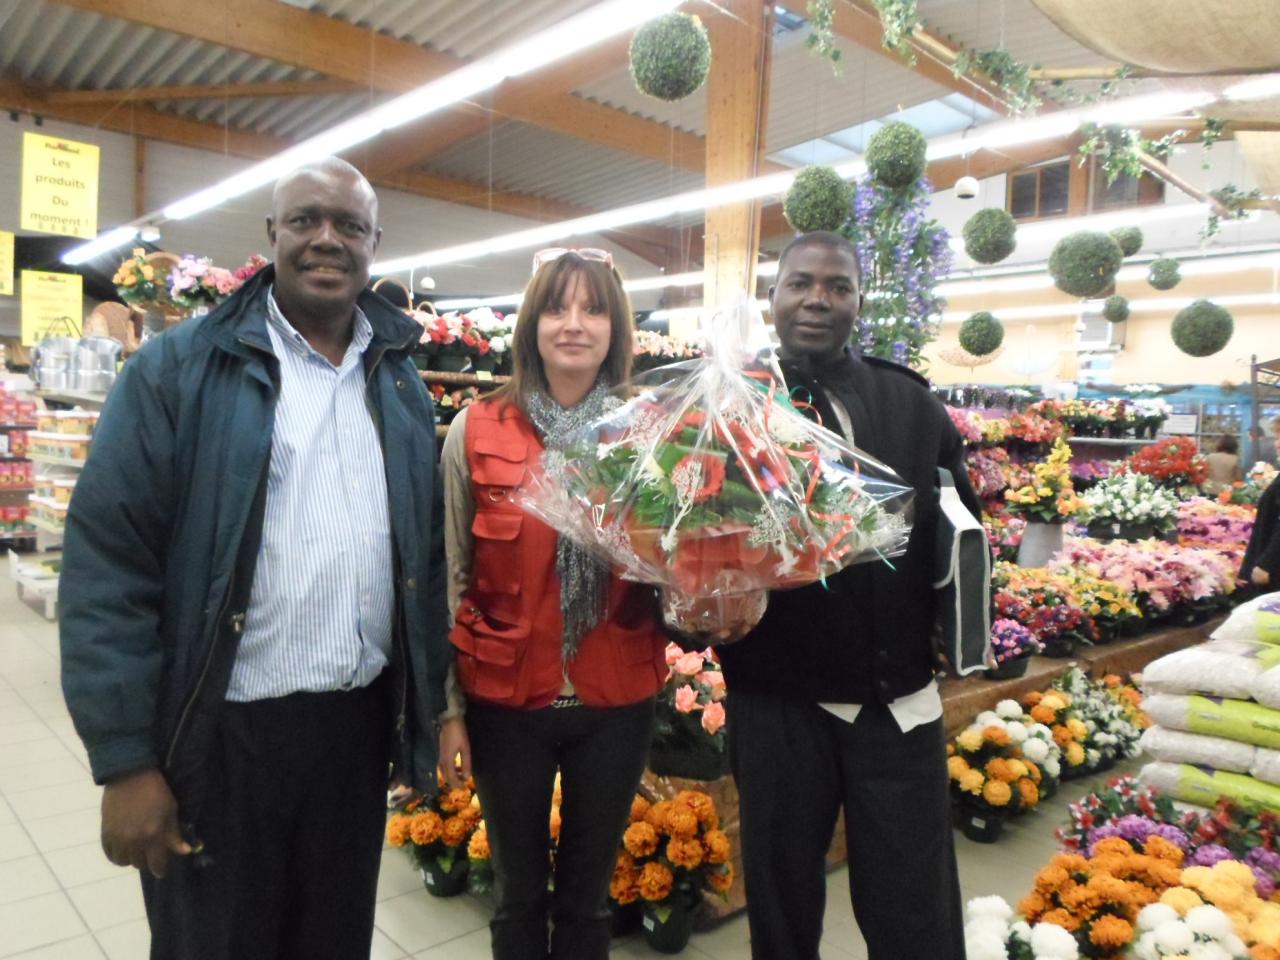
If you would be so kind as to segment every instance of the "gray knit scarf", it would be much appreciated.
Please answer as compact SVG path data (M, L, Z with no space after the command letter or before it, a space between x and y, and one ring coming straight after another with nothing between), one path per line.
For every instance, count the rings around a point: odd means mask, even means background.
M599 561L585 549L563 535L557 536L556 570L561 586L560 604L563 617L562 660L566 664L576 656L582 638L606 616L610 566ZM542 392L534 393L527 402L526 413L543 438L545 449L544 464L552 481L565 468L564 452L575 432L595 421L619 402L605 383L599 381L577 405L566 409Z

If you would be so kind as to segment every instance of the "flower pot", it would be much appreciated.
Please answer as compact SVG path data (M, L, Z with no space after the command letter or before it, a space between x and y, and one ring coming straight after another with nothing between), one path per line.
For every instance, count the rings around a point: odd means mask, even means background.
M1029 520L1024 531L1018 554L1018 565L1024 567L1045 567L1054 555L1063 548L1065 523L1048 523L1036 520Z
M616 938L630 935L640 929L643 918L643 908L638 900L629 904L622 904L610 899L609 904L611 916L611 937Z
M1045 649L1043 655L1052 658L1069 658L1075 655L1078 644L1074 638L1058 636L1044 641Z
M423 353L412 353L411 359L416 369L421 371L431 369L431 357Z
M1136 637L1141 635L1145 632L1146 626L1146 622L1143 618L1135 616L1129 616L1120 621L1118 625L1118 631L1120 636L1130 638Z
M671 954L681 953L687 945L691 936L693 927L693 910L682 904L656 904L645 903L642 924L646 941L651 948L660 953Z
M1096 643L1102 645L1110 644L1118 639L1119 633L1118 625L1114 621L1106 620L1094 620L1098 635Z
M483 371L493 373L497 367L498 359L491 351L490 353L475 357L472 361L472 367L473 371L479 372Z
M1030 657L1020 657L1015 659L1009 659L999 663L996 667L985 670L984 674L989 679L1011 679L1024 676L1028 669Z
M706 781L714 781L727 775L729 771L727 752L704 749L679 749L657 744L650 747L648 769L656 775Z
M1003 829L1004 818L999 815L984 811L971 811L962 809L960 819L961 832L969 839L979 843L995 843Z
M1131 542L1140 540L1149 539L1155 536L1154 526L1148 524L1144 525L1136 524L1121 524L1119 528L1119 539L1123 539Z
M432 858L424 861L420 867L425 889L435 897L451 897L459 895L465 890L469 865L468 859L464 856L455 859L450 869L445 871L436 859Z
M471 359L467 354L439 353L430 357L428 369L443 372L461 372L466 368Z

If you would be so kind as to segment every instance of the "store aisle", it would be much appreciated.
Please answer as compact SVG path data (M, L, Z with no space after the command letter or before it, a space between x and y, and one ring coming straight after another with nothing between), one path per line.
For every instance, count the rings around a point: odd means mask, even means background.
M27 960L145 960L149 942L139 885L133 871L114 867L104 858L98 843L100 789L92 785L85 755L73 730L59 689L57 628L16 598L14 585L0 579L0 932L0 957ZM445 901L429 896L401 850L384 851L373 960L488 960L488 904L467 896ZM1065 815L1066 802L1085 794L1091 783L1069 784L1050 809L1014 822L998 845L983 846L956 835L965 897L998 893L1013 902L1029 889L1031 877L1054 851L1053 828ZM848 903L846 871L831 872L823 955L828 960L863 960L866 955ZM715 960L748 959L746 917L739 917L708 933L696 934L685 956ZM614 942L614 957L658 957L636 936Z

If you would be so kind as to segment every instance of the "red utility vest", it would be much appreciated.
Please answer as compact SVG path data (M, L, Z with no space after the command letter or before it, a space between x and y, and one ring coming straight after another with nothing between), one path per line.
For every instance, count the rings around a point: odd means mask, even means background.
M457 649L458 682L469 697L507 707L536 708L548 705L563 689L561 589L555 567L557 532L516 505L513 495L525 480L527 465L538 460L544 448L530 421L514 403L483 401L470 407L465 424L465 449L475 507L471 582L459 605L449 640ZM578 652L566 670L578 698L590 706L621 706L645 700L664 685L668 671L664 654L667 639L658 625L652 587L610 578L607 617L581 639Z

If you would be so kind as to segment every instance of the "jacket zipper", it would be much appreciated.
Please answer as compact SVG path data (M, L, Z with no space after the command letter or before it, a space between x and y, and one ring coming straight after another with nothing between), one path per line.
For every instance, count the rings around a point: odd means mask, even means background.
M195 687L187 699L173 732L165 759L165 769L171 768L175 753L185 726L202 690L217 649L222 621L233 600L237 579L234 566L232 576L229 582L225 599L214 621L214 632ZM245 613L241 612L230 617L231 631L238 636L244 631ZM243 339L237 341L244 346L262 352L260 348ZM262 485L267 482L265 466L259 489L255 494L255 504ZM240 546L238 545L233 563L239 559Z

